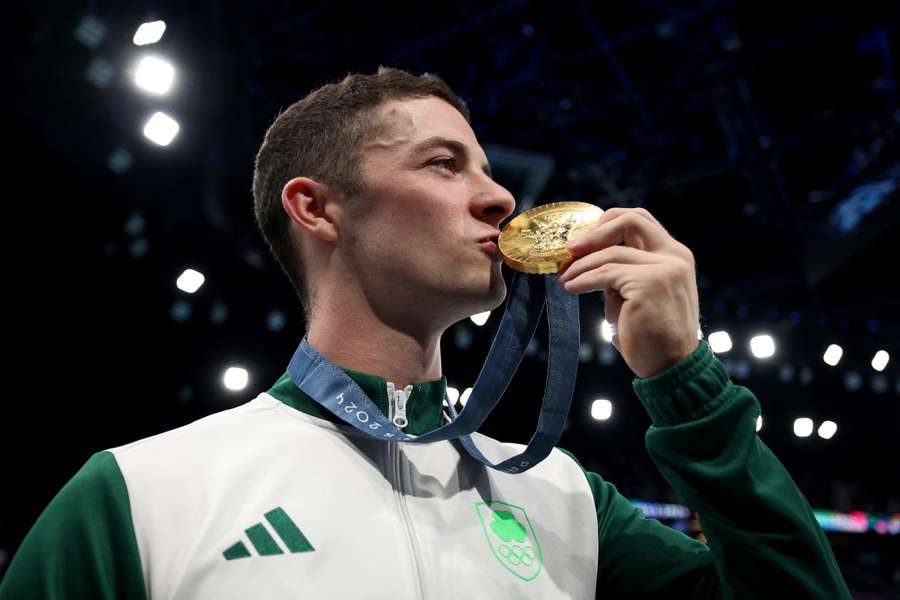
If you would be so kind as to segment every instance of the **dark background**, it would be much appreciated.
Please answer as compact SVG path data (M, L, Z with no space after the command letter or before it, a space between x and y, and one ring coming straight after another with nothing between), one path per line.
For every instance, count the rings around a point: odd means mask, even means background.
M251 399L279 378L304 330L301 309L253 224L250 188L253 156L276 113L314 88L353 71L371 72L380 64L439 74L466 100L498 180L515 193L520 207L565 199L648 209L696 255L704 333L727 329L736 347L722 357L736 382L755 391L763 410L762 440L780 457L814 508L900 513L898 331L900 116L898 101L898 12L896 3L854 3L835 9L743 2L519 2L394 3L36 3L11 15L4 25L8 76L6 99L6 282L9 391L2 430L7 469L0 513L0 573L45 505L92 453L179 426ZM632 374L599 335L601 295L582 296L584 359L563 445L633 499L680 501L650 463L642 440L650 421L631 390ZM900 585L900 535L829 534L848 582L859 597L889 597ZM542 332L506 397L481 431L501 439L525 442L534 428L544 376L546 337ZM483 328L464 320L446 333L443 345L445 374L456 388L473 384L499 319L497 311ZM166 97L151 97L134 86L129 72L142 55L159 53L177 66L176 85ZM157 109L178 119L182 129L170 147L158 147L142 137L142 124ZM798 415L838 423L833 439L794 437L791 424ZM169 27L158 45L140 48L130 42L138 24L163 18ZM764 362L749 355L749 337L761 331L775 336L778 353ZM230 364L248 368L251 383L238 394L222 387L221 374ZM188 266L206 274L206 284L193 296L178 291L174 280ZM614 401L613 419L601 423L590 418L590 402L601 395ZM826 366L821 355L829 343L841 344L845 355L837 367ZM879 348L893 355L886 371L877 374L868 363ZM108 165L115 150L126 151L132 163L117 172ZM96 40L86 44L73 35L87 19ZM109 80L99 85L86 75L99 69Z

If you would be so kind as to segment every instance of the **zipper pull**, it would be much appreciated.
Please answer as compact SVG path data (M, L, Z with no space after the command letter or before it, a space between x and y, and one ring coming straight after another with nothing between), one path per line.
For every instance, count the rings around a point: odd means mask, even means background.
M406 415L406 404L410 393L405 390L398 390L394 393L396 394L395 407L396 405L393 422L397 427L402 429L408 425L408 421Z
M408 425L408 420L406 414L406 405L414 386L408 385L404 390L395 390L394 384L389 381L386 384L389 408L388 419L396 426L402 429Z
M408 420L406 414L407 401L411 392L411 386L407 386L407 388L403 390L396 390L394 393L394 412L392 422L399 428L404 429L408 424Z

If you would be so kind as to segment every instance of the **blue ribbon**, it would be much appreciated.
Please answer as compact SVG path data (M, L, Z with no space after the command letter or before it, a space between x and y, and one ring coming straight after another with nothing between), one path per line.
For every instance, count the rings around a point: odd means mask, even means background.
M498 330L465 408L458 415L452 402L448 402L452 419L450 423L420 436L407 435L388 420L354 381L339 368L311 347L306 338L302 340L288 366L288 374L296 386L326 409L357 429L373 437L387 441L414 443L429 443L457 438L471 456L486 466L509 473L521 473L536 465L550 453L561 436L570 407L577 371L580 330L578 297L567 292L558 284L556 275L529 277L517 272L512 278L507 305ZM496 464L486 460L469 435L478 429L496 405L512 379L535 331L546 300L550 337L547 378L537 430L522 453Z

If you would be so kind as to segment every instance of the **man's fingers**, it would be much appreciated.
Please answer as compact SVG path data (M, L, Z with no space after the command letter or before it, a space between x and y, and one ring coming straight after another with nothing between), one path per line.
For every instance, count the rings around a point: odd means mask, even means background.
M576 277L589 270L594 269L606 263L635 264L656 264L662 261L660 257L650 252L626 246L616 245L582 256L571 263L558 279L561 284Z
M598 249L616 245L623 242L629 247L652 251L663 250L676 242L655 219L642 209L611 209L602 215L596 227L585 232L567 244L567 249L576 256L585 254Z
M616 218L621 215L630 213L640 215L652 223L660 227L662 227L661 223L648 211L643 208L635 208L613 207L605 211L599 220L597 224Z
M628 274L629 269L640 269L645 265L633 265L613 263L605 263L599 267L587 271L562 283L564 289L570 293L579 294L599 290L606 290L610 289L617 290L621 288Z

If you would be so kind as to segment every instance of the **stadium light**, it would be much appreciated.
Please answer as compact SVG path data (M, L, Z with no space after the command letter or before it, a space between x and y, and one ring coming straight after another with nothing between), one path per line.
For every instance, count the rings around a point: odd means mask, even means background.
M460 404L465 407L470 396L472 391L471 387L467 388L460 394L459 399Z
M769 335L763 334L752 337L750 341L750 346L751 352L756 358L763 359L773 356L775 352L775 344L774 339Z
M186 269L178 278L176 282L178 289L190 294L194 293L203 285L205 278L203 274L193 269Z
M837 430L837 424L834 422L829 420L825 420L819 427L817 431L818 435L823 439L831 439L835 434Z
M225 372L223 378L223 383L227 390L238 391L245 389L247 385L249 377L248 372L246 369L239 367L229 367Z
M761 415L759 415L756 420L756 430L758 433L761 429L763 425L763 419Z
M874 356L871 362L872 368L879 372L883 371L886 367L889 361L889 353L884 350L879 350Z
M591 408L591 416L597 420L607 420L611 417L612 409L612 403L606 399L598 399L593 402Z
M812 434L814 426L812 419L804 417L795 419L793 427L794 434L798 437L807 437Z
M732 349L733 346L732 341L729 335L726 331L717 331L710 334L707 339L711 349L715 353L725 353Z
M140 60L135 70L134 80L136 85L143 90L152 94L159 95L166 94L171 88L174 78L175 71L173 66L168 62L160 58L153 56L147 56Z
M483 326L488 320L492 311L486 311L484 312L478 313L470 316L470 320L477 326Z
M178 133L180 129L179 124L173 119L164 113L158 111L146 122L142 133L151 141L161 146L168 146Z
M446 390L448 400L452 403L456 403L460 396L460 392L457 388L448 386Z
M605 319L603 319L600 328L601 338L608 343L611 343L613 338L614 332L614 328L612 324Z
M823 356L823 359L825 363L831 366L836 366L839 362L843 354L843 350L840 346L835 344L830 344L827 348Z
M159 20L158 21L146 22L140 25L134 35L133 39L133 43L138 46L148 45L153 44L159 41L163 35L166 29L165 21Z

